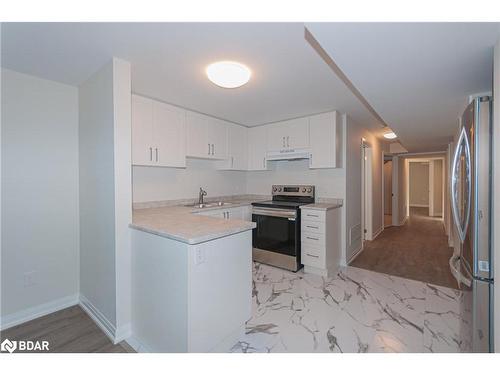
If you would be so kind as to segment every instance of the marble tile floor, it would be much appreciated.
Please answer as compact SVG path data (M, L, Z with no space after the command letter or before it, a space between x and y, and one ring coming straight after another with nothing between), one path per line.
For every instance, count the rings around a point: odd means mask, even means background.
M252 316L246 325L246 333L232 348L231 352L341 352L452 352L469 351L470 345L466 339L469 325L459 312L463 295L461 291L353 267L342 268L336 277L328 278L298 272L294 273L254 262L253 271L253 301Z

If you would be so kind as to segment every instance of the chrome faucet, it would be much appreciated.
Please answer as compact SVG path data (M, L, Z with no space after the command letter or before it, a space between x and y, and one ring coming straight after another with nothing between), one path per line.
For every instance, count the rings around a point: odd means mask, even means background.
M199 199L198 203L199 205L203 205L204 204L203 199L203 197L207 195L207 192L200 187L199 195Z

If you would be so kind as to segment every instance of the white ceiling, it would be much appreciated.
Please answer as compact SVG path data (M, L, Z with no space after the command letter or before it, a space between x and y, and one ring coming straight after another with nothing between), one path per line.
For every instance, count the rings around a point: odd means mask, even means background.
M29 23L2 24L2 67L77 86L114 56L130 61L132 65L132 86L134 92L238 123L250 126L336 109L347 113L356 121L372 126L377 126L377 121L316 53L304 38L304 25L300 23L164 23L150 24L137 23L93 24ZM232 90L219 88L207 80L204 71L206 65L217 60L236 60L248 65L254 73L248 85Z
M458 118L465 105L467 95L491 91L492 84L493 46L500 34L499 23L313 23L305 25L334 61L382 118L398 135L404 146L412 152L444 150L456 128Z

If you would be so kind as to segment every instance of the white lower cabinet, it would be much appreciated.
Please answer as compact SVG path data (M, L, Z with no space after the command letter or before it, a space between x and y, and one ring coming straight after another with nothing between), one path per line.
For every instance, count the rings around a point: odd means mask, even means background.
M341 233L340 208L336 208L324 211L311 209L301 209L301 261L304 266L304 272L318 274L324 276L332 276L336 274L340 265L341 251Z
M220 209L215 209L197 212L197 215L207 216L225 219L236 219L240 220L251 221L251 206L242 206L240 207L236 207Z

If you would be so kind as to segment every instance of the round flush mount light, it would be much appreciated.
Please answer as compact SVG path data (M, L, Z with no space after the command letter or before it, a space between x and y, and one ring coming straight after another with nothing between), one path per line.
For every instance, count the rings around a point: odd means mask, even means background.
M382 135L387 139L393 139L397 138L397 136L394 132L390 131L392 132L388 132Z
M250 80L251 72L248 67L240 63L232 61L220 61L208 65L206 69L206 73L209 80L216 85L223 88L237 88L243 86Z

